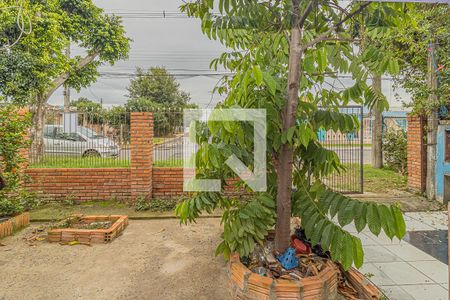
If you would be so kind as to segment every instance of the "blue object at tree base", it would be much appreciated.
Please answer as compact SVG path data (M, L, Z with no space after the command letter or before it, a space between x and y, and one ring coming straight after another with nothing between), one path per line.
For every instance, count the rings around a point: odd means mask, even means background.
M289 270L298 267L299 263L299 261L297 257L295 256L296 252L294 248L290 247L289 247L283 255L278 255L277 258L280 263L284 269Z

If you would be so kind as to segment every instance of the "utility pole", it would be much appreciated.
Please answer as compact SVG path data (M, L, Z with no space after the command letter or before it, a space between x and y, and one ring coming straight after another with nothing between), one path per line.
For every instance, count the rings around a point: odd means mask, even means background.
M436 172L435 174L436 158L437 130L438 124L438 109L435 107L438 99L436 92L438 86L438 82L435 67L435 62L434 58L437 47L437 43L433 42L430 44L427 63L428 67L428 71L427 86L429 90L428 102L433 106L432 110L429 115L427 121L427 161L426 184L426 194L429 201L435 199L436 189Z
M64 88L64 93L63 91L64 99L64 110L65 112L69 112L70 108L70 88L66 85ZM69 41L69 45L66 47L65 52L67 59L70 59L71 52L70 47L70 43Z

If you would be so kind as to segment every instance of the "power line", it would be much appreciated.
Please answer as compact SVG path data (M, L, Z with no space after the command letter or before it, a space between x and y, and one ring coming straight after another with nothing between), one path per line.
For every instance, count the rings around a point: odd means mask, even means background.
M114 15L124 18L131 19L143 19L141 18L148 19L189 19L190 17L185 13L177 11L156 11L134 10L119 10L115 11L113 10L109 10L104 13ZM216 16L220 16L220 14L211 14Z

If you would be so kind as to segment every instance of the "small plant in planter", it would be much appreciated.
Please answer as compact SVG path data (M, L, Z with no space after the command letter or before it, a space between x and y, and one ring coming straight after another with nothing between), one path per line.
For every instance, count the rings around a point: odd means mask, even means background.
M359 232L367 227L376 236L383 230L389 238L402 237L405 233L405 224L399 207L355 200L328 189L321 179L335 172L345 171L336 153L323 147L316 136L319 130L349 133L359 129L359 122L354 116L343 113L338 109L351 101L371 107L384 107L386 99L365 83L369 75L397 72L398 64L391 54L368 44L355 53L352 48L355 19L359 25L363 24L369 34L383 34L378 26L392 26L400 7L381 4L383 13L378 14L379 23L365 17L378 8L370 3L354 3L345 8L339 8L339 2L307 1L225 1L201 0L181 6L189 16L200 18L203 32L210 38L218 40L231 50L210 63L214 69L219 65L232 72L234 76L225 76L217 90L227 95L225 101L216 108L218 114L222 108L252 108L265 109L267 116L267 191L256 193L245 199L224 198L221 193L199 192L177 206L176 212L183 223L194 221L202 211L210 212L217 207L223 210L223 240L215 252L229 258L235 252L243 259L252 256L257 245L264 245L269 231L275 228L274 253L284 256L291 246L291 217L299 217L307 239L314 245L320 244L323 251L330 253L332 260L341 263L344 269L363 264L363 251L360 239L344 229L346 225L353 223ZM199 150L196 155L197 178L221 178L223 183L237 175L225 163L232 153L251 170L253 165L253 126L245 122L209 122L196 125ZM326 74L332 76L339 73L350 73L355 84L338 90L325 79ZM235 271L240 274L247 272L243 269ZM270 287L270 281L262 284Z

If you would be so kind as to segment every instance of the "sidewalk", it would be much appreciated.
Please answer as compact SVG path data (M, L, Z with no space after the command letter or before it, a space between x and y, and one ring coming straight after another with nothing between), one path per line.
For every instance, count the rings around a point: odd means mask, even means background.
M407 229L407 234L402 242L397 239L392 241L382 233L379 237L375 237L367 230L355 235L361 237L365 253L365 262L360 271L383 290L386 296L392 300L407 300L411 299L422 300L448 300L448 288L447 211L433 212L406 213L405 218ZM349 232L357 233L353 226L345 227Z

